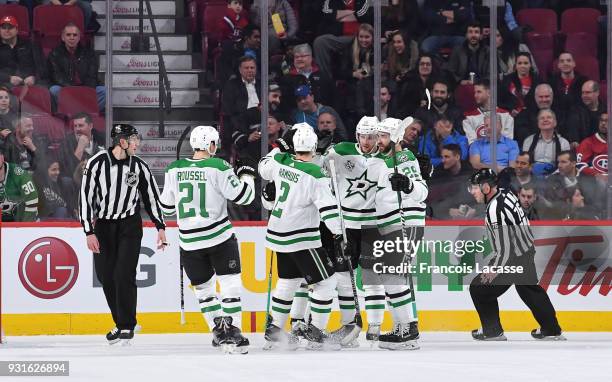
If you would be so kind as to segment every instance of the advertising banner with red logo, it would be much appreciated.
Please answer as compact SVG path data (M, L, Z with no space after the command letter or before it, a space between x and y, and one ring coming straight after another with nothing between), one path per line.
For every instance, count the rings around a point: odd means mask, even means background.
M2 230L2 313L106 313L108 310L101 287L95 275L92 253L87 250L84 234L79 227L58 227L4 226ZM612 237L612 227L584 226L557 226L553 227L534 227L537 251L536 261L541 285L546 288L558 311L612 311L612 263L609 250ZM177 312L180 305L178 228L168 228L167 234L170 245L164 252L155 249L156 231L148 226L144 231L137 275L139 312ZM241 251L244 311L265 311L268 270L271 252L265 249L265 226L240 226L235 228ZM417 299L420 310L473 310L468 288L472 276L460 272L456 274L420 271L416 273ZM480 226L468 227L439 226L426 228L425 240L441 242L483 239L484 229ZM419 251L417 262L433 266L460 264L462 259L442 247ZM500 303L505 310L527 310L516 292L512 290L501 297ZM186 310L195 312L199 311L196 300L189 288L185 288ZM277 277L274 271L273 285Z

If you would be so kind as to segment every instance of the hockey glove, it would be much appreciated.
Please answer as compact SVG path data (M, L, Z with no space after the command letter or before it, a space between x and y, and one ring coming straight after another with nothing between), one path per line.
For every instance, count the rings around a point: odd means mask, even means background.
M407 194L411 193L413 191L414 187L412 180L408 177L402 174L394 173L389 177L393 191L401 191Z
M424 154L416 154L415 156L419 164L421 175L423 180L429 180L433 172L433 167L431 164L430 158L428 155Z
M239 178L244 175L247 176L252 176L254 179L256 176L256 172L254 168L248 165L244 164L240 162L236 162L236 167L235 172L237 177Z
M295 129L289 129L283 136L279 138L275 141L275 145L279 148L281 152L286 152L293 153L294 151L293 141L293 137L296 131Z
M276 194L275 196L276 191L274 182L268 182L262 191L262 195L263 199L269 202L274 202Z

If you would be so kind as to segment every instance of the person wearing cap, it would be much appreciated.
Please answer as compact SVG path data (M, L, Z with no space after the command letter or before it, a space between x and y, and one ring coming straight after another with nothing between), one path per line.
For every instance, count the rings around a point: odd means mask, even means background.
M318 65L313 59L312 48L307 44L301 44L293 47L293 63L288 73L280 78L279 83L285 94L290 94L301 85L309 85L316 99L323 104L331 105L334 100L335 89L334 86L335 82L326 74L320 70ZM286 97L282 104L283 110L289 110L293 107L291 97Z
M87 248L94 253L94 263L97 277L101 283L115 326L106 336L108 342L112 344L120 341L129 342L133 337L136 324L136 304L137 298L136 271L143 233L140 205L141 201L158 231L157 238L157 249L164 249L166 245L165 226L157 184L149 167L142 159L135 155L140 142L138 132L133 125L119 124L114 126L111 131L112 145L108 150L100 151L89 159L85 167L80 191L79 210L80 221L86 235Z
M9 163L5 158L4 153L6 150L6 143L0 139L0 206L2 213L2 222L27 222L36 221L38 214L38 194L30 173L13 163Z
M106 91L105 86L99 85L98 76L99 60L93 49L84 46L80 44L81 38L81 32L77 25L70 22L63 27L61 38L62 42L50 52L48 58L49 76L51 85L49 89L56 102L63 86L87 86L95 89L97 97L99 111L103 113L105 109Z
M336 123L336 128L335 132L336 138L340 141L344 141L348 139L347 130L339 114L334 108L315 102L315 98L309 85L301 85L294 91L297 107L291 114L291 117L294 123L306 123L309 125L314 127L316 133L319 134L318 125L318 117L323 113L329 113L334 116Z
M35 62L31 43L18 37L18 30L19 24L14 16L7 15L0 19L0 35L2 42L0 45L0 83L10 86L18 86L22 85L31 86L35 84Z
M471 297L483 327L472 331L472 336L475 340L486 341L506 341L499 314L498 298L514 284L520 298L529 308L540 327L530 332L533 338L543 340L564 340L556 315L555 310L546 292L538 283L538 277L534 259L536 254L533 234L528 220L517 197L511 190L498 187L498 176L491 168L483 168L475 172L470 178L469 191L478 203L486 204L485 223L492 251L488 264L480 266L482 270L472 281L469 288Z

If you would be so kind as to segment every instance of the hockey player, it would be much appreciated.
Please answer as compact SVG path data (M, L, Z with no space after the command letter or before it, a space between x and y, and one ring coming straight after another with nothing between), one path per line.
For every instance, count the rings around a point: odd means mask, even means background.
M365 116L357 123L356 134L357 143L351 142L341 142L331 147L324 157L324 167L329 170L329 161L334 161L337 173L339 191L348 239L347 253L350 257L353 269L357 268L361 252L362 229L376 229L376 217L374 205L374 199L376 191L376 178L373 173L368 173L367 162L377 154L377 132L378 118ZM357 339L361 329L355 325L354 319L355 311L353 292L347 262L339 255L334 259L337 281L338 300L341 314L342 327L331 334L345 347L355 347L359 345ZM365 292L366 310L368 314L368 324L374 331L379 330L384 315L384 305L369 303L372 301L384 299L384 292L379 285L364 285ZM365 235L366 238L374 235Z
M387 118L378 124L378 147L379 153L376 160L369 161L368 172L377 176L375 202L378 229L384 240L394 240L399 237L405 240L418 240L422 237L425 220L425 200L428 194L428 188L420 173L419 164L411 150L402 150L400 144L405 129L411 122L410 117L403 121L392 118ZM418 349L417 340L419 336L414 293L407 284L405 275L388 275L376 274L373 280L369 280L364 272L364 285L382 283L394 324L393 331L379 336L379 347L392 350L407 349ZM384 258L398 264L398 260L407 263L404 252L398 252ZM374 259L362 262L362 267L370 269ZM371 300L371 304L384 305L384 296L380 296L380 301ZM370 336L375 337L377 333L371 332Z
M303 333L308 342L307 347L311 349L321 349L328 339L324 331L327 325L336 286L333 266L321 242L319 223L322 220L336 237L337 241L341 241L341 229L334 197L331 192L330 182L320 167L311 163L317 144L317 136L309 125L302 123L294 126L295 131L292 139L295 156L283 151L291 147L281 144L260 161L259 172L264 180L274 181L276 198L268 224L266 239L268 248L277 252L277 267L279 279L272 297L271 317L268 322L265 334L266 344L264 349L270 349L279 345L296 345L283 330L287 320L295 293L304 278L312 289L310 296L311 321Z
M2 221L9 222L19 222L36 221L38 212L38 195L33 181L29 173L15 164L4 161L4 143L0 140L0 205L2 209Z
M214 158L219 143L219 134L213 126L198 126L191 132L190 143L194 151L193 158L174 161L166 168L164 189L161 197L162 207L165 214L177 213L181 260L192 285L203 315L213 334L213 346L222 346L226 352L247 353L249 342L241 333L241 267L238 246L234 230L227 216L227 200L243 205L251 203L254 198L254 183L255 171L252 167L242 166L236 169L235 174L230 165L223 159ZM220 302L215 292L216 279L220 285Z

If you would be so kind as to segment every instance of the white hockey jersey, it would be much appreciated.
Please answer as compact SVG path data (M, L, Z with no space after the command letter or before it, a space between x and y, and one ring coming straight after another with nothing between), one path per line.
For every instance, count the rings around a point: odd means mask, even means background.
M259 164L259 172L263 179L275 182L276 192L275 204L269 217L266 239L268 248L278 252L293 252L317 248L322 246L319 229L320 221L324 222L333 234L341 234L340 221L335 199L331 191L330 180L324 173L323 169L315 164L298 160L288 153L282 153L276 148L263 158Z
M384 233L394 231L401 228L401 221L399 213L398 192L392 190L389 178L394 172L393 158L379 154L368 162L368 172L377 176L377 188L375 198L375 204L378 228ZM412 152L408 149L396 153L396 159L398 172L407 176L413 181L414 188L410 195L400 191L403 220L406 226L421 226L425 224L426 207L425 203L428 193L427 183L421 177L419 164Z
M237 204L247 205L253 201L255 194L253 178L249 176L237 177L229 163L222 159L215 158L205 159L181 159L173 162L166 168L164 188L161 198L162 207L164 214L171 215L176 211L179 233L180 247L185 250L195 250L215 246L227 240L235 233L227 214L227 199Z
M377 184L377 175L368 171L367 162L374 157L371 155L362 153L357 143L351 142L341 142L329 148L324 158L324 168L330 172L329 161L334 160L338 178L338 185L342 207L343 217L347 228L358 229L363 225L376 225L376 211L374 206Z
M484 113L481 109L477 108L464 113L463 129L470 145L477 139L485 136L484 121ZM501 108L497 108L496 111L500 116L502 124L501 134L509 139L513 139L514 125L514 120L507 110Z

